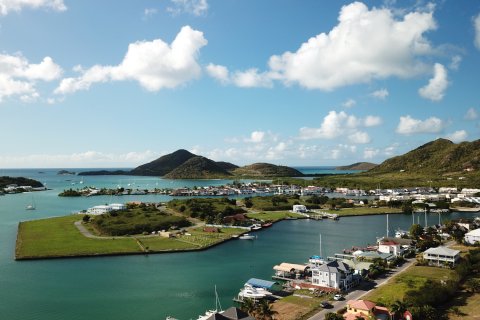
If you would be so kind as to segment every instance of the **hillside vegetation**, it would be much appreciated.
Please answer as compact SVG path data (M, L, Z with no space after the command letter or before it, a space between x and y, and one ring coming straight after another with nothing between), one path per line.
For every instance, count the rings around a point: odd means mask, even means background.
M43 187L42 183L36 180L31 179L22 177L15 177L4 176L0 177L0 189L2 189L11 184L15 184L19 186L21 186Z
M279 166L267 163L255 163L253 164L238 168L233 171L233 174L237 176L254 177L298 177L305 176L301 172L293 168L285 166Z
M221 178L233 175L215 162L211 160L200 156L196 156L191 158L164 176L164 178L173 179L199 179L214 178L216 177Z
M339 166L334 169L339 170L369 170L374 168L378 165L373 163L367 162L358 162L353 164L344 166Z

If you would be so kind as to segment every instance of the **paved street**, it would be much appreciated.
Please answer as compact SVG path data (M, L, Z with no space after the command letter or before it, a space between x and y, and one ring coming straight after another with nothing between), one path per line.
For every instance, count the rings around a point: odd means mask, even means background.
M346 306L347 300L354 300L359 299L365 295L372 290L386 283L391 277L404 271L415 262L415 259L409 259L400 267L380 278L372 282L363 282L351 292L346 295L344 300L340 301L332 301L333 308L329 309L324 309L320 311L313 316L307 320L323 320L326 313L331 312L335 312L340 309Z

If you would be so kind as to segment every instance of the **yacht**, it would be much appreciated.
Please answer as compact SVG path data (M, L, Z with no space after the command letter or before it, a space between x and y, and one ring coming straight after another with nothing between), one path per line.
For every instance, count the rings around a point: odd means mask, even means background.
M251 235L247 233L244 234L238 238L241 240L253 240L257 237L252 235Z
M252 231L259 230L263 227L259 224L253 224L251 227L251 229Z
M256 299L261 299L265 297L267 295L264 293L259 291L255 288L251 287L244 287L244 288L240 290L239 297L245 298Z
M214 314L223 312L223 310L220 303L216 289L216 285L215 287L215 309L207 310L204 315L200 315L197 320L205 320L207 319Z

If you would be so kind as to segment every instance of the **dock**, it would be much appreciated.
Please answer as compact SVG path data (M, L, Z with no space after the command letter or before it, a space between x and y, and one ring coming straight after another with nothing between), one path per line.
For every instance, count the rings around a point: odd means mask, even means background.
M313 210L311 214L309 214L309 218L312 219L317 220L321 220L326 218L336 220L340 219L338 214L334 214L323 211L319 211Z

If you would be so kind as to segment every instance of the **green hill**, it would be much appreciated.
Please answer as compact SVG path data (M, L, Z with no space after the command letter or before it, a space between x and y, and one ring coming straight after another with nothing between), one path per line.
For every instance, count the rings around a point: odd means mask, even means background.
M368 170L372 169L378 165L373 163L367 162L359 162L349 165L336 167L335 170Z
M256 163L242 167L233 170L233 174L237 176L252 177L300 177L304 176L301 172L293 168L285 166L280 166L267 163Z
M228 177L233 175L231 173L224 169L215 162L207 158L200 156L196 156L191 158L164 176L164 178L171 179L200 179L223 178Z
M439 139L425 144L403 155L394 157L387 160L369 171L369 173L384 173L401 171L406 172L430 174L445 174L462 172L468 170L476 170L480 169L480 140L469 142L464 142L457 144L445 139Z
M170 172L188 160L197 156L184 149L181 149L171 153L163 156L151 162L142 165L134 169L130 173L131 175L152 176L163 176Z
M4 176L0 177L0 189L4 189L7 185L11 185L15 184L18 186L30 186L35 188L38 187L43 187L42 183L36 180L31 179L22 177L15 177Z

